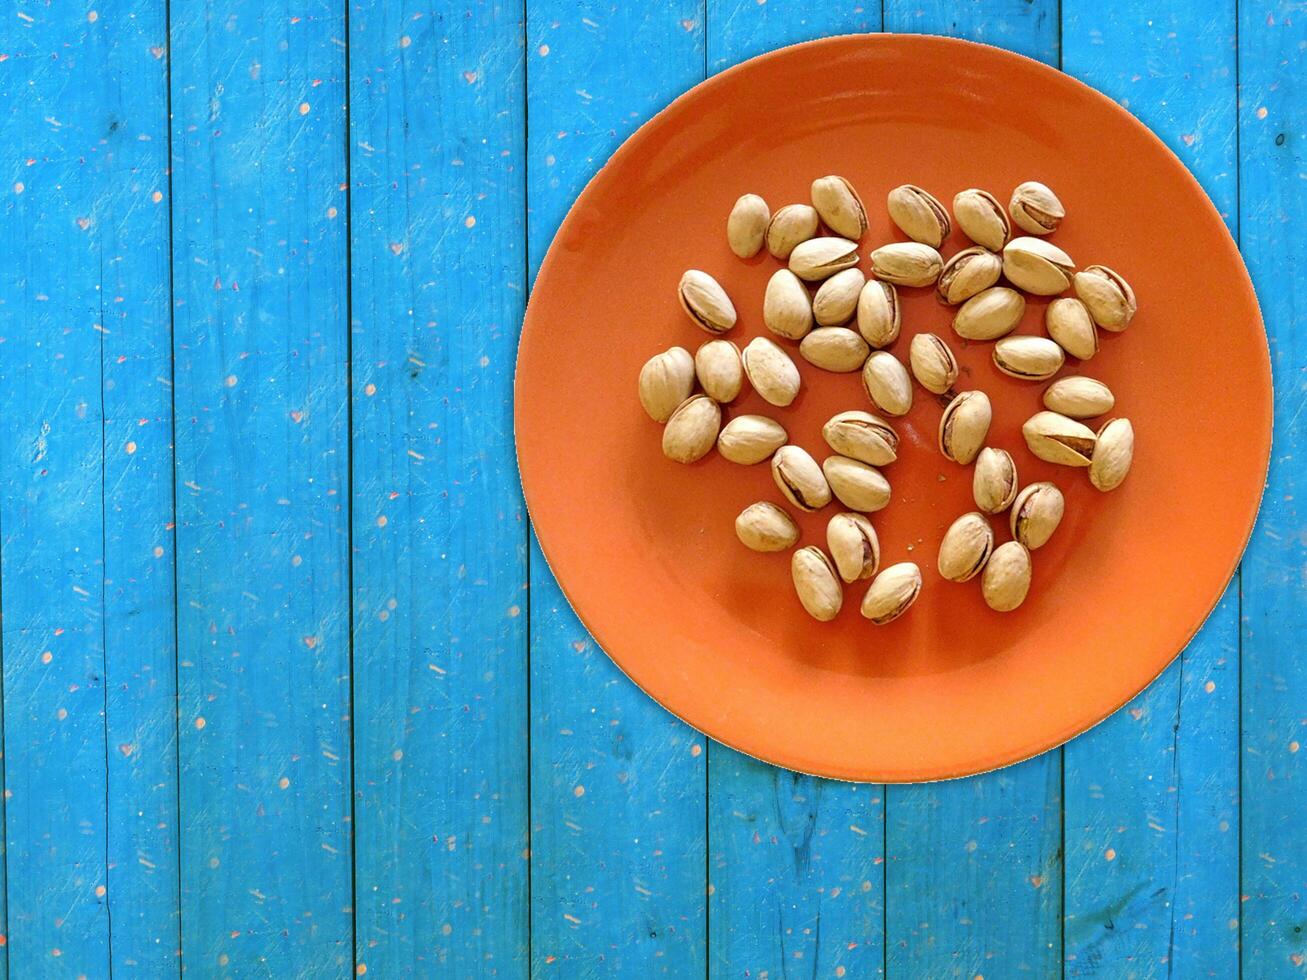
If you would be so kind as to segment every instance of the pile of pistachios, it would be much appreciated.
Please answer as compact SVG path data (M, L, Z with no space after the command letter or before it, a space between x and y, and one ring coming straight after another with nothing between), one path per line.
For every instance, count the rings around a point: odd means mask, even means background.
M896 461L900 440L889 418L906 416L913 405L913 379L941 404L938 451L951 462L972 467L975 510L954 520L939 545L938 574L955 583L980 577L983 598L994 611L1009 612L1024 603L1033 577L1032 552L1047 542L1065 514L1064 494L1050 481L1020 486L1012 454L986 445L992 421L991 399L981 390L956 391L959 365L946 340L931 332L916 333L908 345L908 366L888 350L902 332L899 288L933 288L940 304L955 308L951 328L964 343L993 342L992 357L998 370L1015 378L1045 383L1063 369L1068 355L1083 363L1098 352L1100 330L1123 332L1137 310L1135 295L1124 277L1102 264L1078 268L1068 254L1047 240L1065 220L1065 208L1051 188L1032 180L1015 187L1006 210L992 194L972 187L955 195L951 215L929 191L904 184L887 194L888 217L909 240L886 244L870 251L868 274L859 269L861 242L869 228L868 212L849 180L831 174L811 183L811 203L788 204L772 213L764 199L750 193L738 198L726 222L729 247L742 260L766 251L785 264L768 281L763 300L763 325L816 369L839 373L861 372L862 387L875 413L853 408L831 417L821 432L830 452L821 462L790 440L782 423L764 415L740 414L723 424L723 407L738 399L748 383L766 403L783 409L797 398L803 381L794 359L778 341L758 336L741 349L727 339L709 339L694 354L675 346L645 362L638 381L641 404L663 429L662 451L671 460L691 464L713 451L741 466L770 462L773 479L784 501L802 512L816 512L835 500L846 509L830 518L824 543L793 549L790 573L800 604L818 621L832 621L843 607L844 585L870 580L860 612L875 625L891 622L912 606L923 586L918 565L906 560L881 569L881 543L868 515L890 505L891 485L880 469ZM1091 485L1104 492L1120 487L1132 465L1134 434L1128 418L1110 418L1094 430L1084 423L1112 412L1116 398L1104 382L1075 373L1057 379L1042 391L1043 407L1021 426L1026 446L1041 461L1086 469ZM685 271L678 286L679 304L695 324L716 338L737 326L736 307L718 281L704 271ZM783 505L763 500L747 506L734 521L739 541L757 552L780 552L796 548L801 529ZM1012 335L1024 315L1027 295L1055 298L1045 307L1045 336ZM941 252L954 223L974 244L946 258ZM1006 512L1011 539L996 545L991 519ZM1027 235L1013 238L1013 223Z

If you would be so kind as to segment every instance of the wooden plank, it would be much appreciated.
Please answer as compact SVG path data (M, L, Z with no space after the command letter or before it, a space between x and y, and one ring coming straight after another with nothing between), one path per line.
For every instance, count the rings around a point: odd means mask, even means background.
M512 443L511 394L515 348L525 297L525 86L519 9L479 3L457 16L432 16L428 3L353 4L350 23L354 510L357 963L375 976L524 976L529 954L527 884L526 526Z
M1242 606L1242 965L1244 977L1299 976L1307 959L1307 830L1300 816L1307 808L1307 775L1300 746L1307 731L1307 663L1301 655L1301 640L1307 628L1307 607L1303 604L1304 523L1300 506L1304 433L1299 419L1304 399L1302 375L1307 339L1298 285L1307 271L1307 244L1298 230L1307 214L1303 141L1307 131L1307 96L1300 82L1307 70L1307 22L1297 4L1246 0L1239 9L1239 117L1241 242L1268 329L1276 387L1273 459L1261 517L1244 563Z
M1065 976L1097 977L1173 971L1182 975L1228 977L1238 973L1238 589L1233 585L1228 596L1178 661L1126 708L1064 749L1065 863ZM1063 0L1063 68L1125 105L1169 144L1202 183L1233 229L1237 229L1236 83L1234 6L1212 0L1163 9L1128 4L1102 5L1080 0Z
M819 779L775 768L714 742L708 742L709 929L710 976L786 976L794 968L815 976L874 976L884 972L883 788ZM775 48L826 35L879 30L880 6L799 4L790 0L709 0L707 46L709 70L716 71Z
M331 977L352 974L348 586L347 282L344 6L334 0L309 0L285 16L270 16L261 2L235 0L219 8L174 4L171 24L178 545L180 776L183 956L199 970L245 975Z
M1061 953L1061 750L1055 750L1014 767L960 781L886 789L887 971L912 976L1009 976L1023 971L1046 977L1058 973ZM884 6L886 30L938 33L1001 45L1054 65L1058 63L1058 6L1053 0L958 5L941 1L925 3L891 0Z
M705 971L705 761L702 737L666 713L631 684L604 655L571 612L534 541L530 555L532 891L532 972L539 976L693 976ZM663 6L544 0L527 6L529 257L533 276L567 208L596 169L639 124L705 75L704 13L697 1L678 0Z

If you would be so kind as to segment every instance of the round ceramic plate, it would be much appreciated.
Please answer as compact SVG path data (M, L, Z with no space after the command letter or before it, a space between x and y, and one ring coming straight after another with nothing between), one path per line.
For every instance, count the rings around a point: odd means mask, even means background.
M961 776L1006 765L1054 747L1105 718L1154 679L1202 625L1234 570L1255 518L1268 462L1272 405L1267 345L1251 283L1219 215L1186 169L1149 131L1115 103L1069 77L1020 56L965 42L910 36L849 36L795 46L749 61L698 86L638 130L590 183L565 220L539 272L523 329L516 382L516 434L525 497L545 556L580 619L626 674L667 709L709 735L755 757L808 773L854 780L915 781ZM1052 479L1066 495L1067 516L1049 544L1035 553L1032 593L1019 611L999 615L984 605L977 580L953 585L935 571L937 547L950 521L972 508L971 469L945 461L935 447L940 404L918 387L910 414L897 421L901 456L884 470L894 489L891 506L872 517L882 541L882 565L910 559L921 565L925 588L909 615L880 628L858 615L865 583L847 587L843 612L829 625L808 618L792 593L788 555L746 551L732 533L735 515L754 500L781 501L767 466L737 467L715 455L685 467L661 456L661 431L636 401L636 380L644 360L674 344L693 350L706 339L677 306L676 289L682 270L698 267L716 276L736 302L740 321L728 338L741 346L760 334L764 285L779 264L765 253L743 262L727 249L724 222L738 194L757 192L773 207L808 200L811 179L831 172L852 180L872 218L861 253L903 236L889 223L884 201L893 185L915 182L947 203L964 187L987 188L1003 201L1021 180L1040 179L1056 189L1069 215L1052 240L1081 264L1108 264L1134 284L1140 310L1126 333L1107 334L1093 360L1063 369L1105 380L1137 432L1134 469L1120 490L1106 495L1090 487L1085 471L1046 465L1030 455L1019 432L1046 386L1005 377L991 363L992 344L961 342L931 290L903 289L903 332L890 350L904 362L913 335L931 330L950 342L963 368L957 389L983 388L995 404L989 443L1013 453L1022 483ZM801 361L803 391L793 406L776 410L749 392L725 415L759 412L781 420L793 441L822 459L821 425L835 411L870 408L857 375L827 374ZM823 544L830 508L801 518L802 544ZM1041 334L1045 300L1031 299L1018 333ZM944 255L969 244L955 231ZM994 521L999 542L1008 538L1005 516Z

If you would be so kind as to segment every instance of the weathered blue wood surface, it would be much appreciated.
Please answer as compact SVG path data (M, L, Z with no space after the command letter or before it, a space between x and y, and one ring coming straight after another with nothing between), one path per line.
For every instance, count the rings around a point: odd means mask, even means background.
M1243 573L1181 661L1105 725L1053 754L972 780L888 790L794 776L709 742L640 695L585 634L529 538L513 465L510 406L514 345L529 284L561 218L584 183L638 124L707 74L794 40L880 27L881 4L753 0L495 4L318 0L280 11L246 0L203 5L127 0L67 6L20 0L0 16L0 234L10 246L0 285L0 598L3 602L3 832L0 976L199 976L1015 976L1299 977L1307 966L1304 802L1303 536L1296 500L1304 364L1297 285L1303 273L1304 16L1298 4L1248 0L1183 4L889 0L885 28L971 37L1064 66L1149 123L1197 175L1242 242L1272 337L1278 422L1270 487Z

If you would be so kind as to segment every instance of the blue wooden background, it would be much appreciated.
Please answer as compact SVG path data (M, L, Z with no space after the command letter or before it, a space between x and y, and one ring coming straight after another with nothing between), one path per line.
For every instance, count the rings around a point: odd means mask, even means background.
M0 975L34 977L261 977L1015 977L1282 977L1307 973L1307 778L1299 749L1307 719L1307 531L1298 511L1307 349L1300 289L1307 272L1307 8L1274 0L962 0L663 0L527 0L526 5L408 0L10 0L0 12L0 581L3 610L3 854ZM754 54L814 36L878 30L951 34L1000 45L1060 67L1118 100L1157 132L1194 171L1239 239L1263 305L1277 380L1277 441L1262 516L1240 574L1201 635L1156 683L1105 724L1059 750L984 777L924 786L847 785L782 772L709 742L638 693L569 612L531 537L515 472L510 413L515 344L532 278L564 213L589 176L644 119L703 78Z

